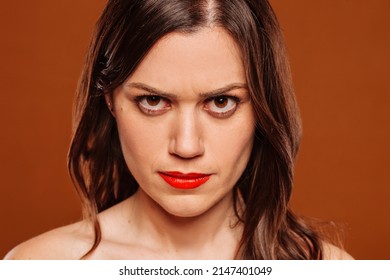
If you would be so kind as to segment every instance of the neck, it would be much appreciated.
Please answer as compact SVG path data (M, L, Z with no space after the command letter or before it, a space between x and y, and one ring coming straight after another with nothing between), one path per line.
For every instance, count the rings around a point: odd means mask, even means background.
M193 217L178 217L167 212L147 195L141 189L133 196L132 203L132 212L131 216L134 222L133 224L137 229L139 236L143 237L144 241L162 254L166 254L167 258L176 259L231 259L235 257L236 252L242 233L242 226L237 223L237 219L234 213L232 195L230 194L225 197L215 205L200 215Z

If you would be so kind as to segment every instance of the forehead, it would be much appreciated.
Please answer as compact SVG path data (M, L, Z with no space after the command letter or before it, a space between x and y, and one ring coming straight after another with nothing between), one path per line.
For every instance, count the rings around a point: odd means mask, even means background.
M175 92L188 89L201 91L224 86L228 83L236 82L245 83L246 79L240 51L239 47L233 39L223 28L214 27L212 28L203 28L196 32L188 34L175 32L167 35L160 39L151 49L133 73L128 79L132 82L142 82L165 90L171 92Z

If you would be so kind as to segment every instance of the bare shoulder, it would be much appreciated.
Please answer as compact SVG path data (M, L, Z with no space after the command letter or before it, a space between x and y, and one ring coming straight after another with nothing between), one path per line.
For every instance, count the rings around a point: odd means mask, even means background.
M323 243L324 255L324 259L327 260L353 260L354 258L344 250L336 246L326 242Z
M92 243L92 230L90 225L85 221L81 221L73 224L55 229L35 237L20 244L11 250L5 257L5 259L11 260L46 259L44 260L53 259L80 259L89 249Z
M80 259L93 247L95 231L93 222L84 220L79 222L52 230L24 242L12 249L5 257L5 259L12 260L26 260L30 259L45 260L65 260ZM124 203L120 203L98 214L97 218L99 222L102 236L98 248L87 258L104 259L108 258L112 255L107 256L107 251L115 245L122 242L124 235L127 239L131 232L123 232L123 224L127 224L127 220L123 221L122 216L122 212L127 210ZM117 252L118 248L114 250Z

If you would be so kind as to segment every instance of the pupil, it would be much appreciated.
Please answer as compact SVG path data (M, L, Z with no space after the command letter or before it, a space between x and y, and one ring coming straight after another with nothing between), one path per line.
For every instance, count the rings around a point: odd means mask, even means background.
M147 102L150 106L154 106L158 105L158 104L160 101L160 97L156 96L149 96L151 97L147 97Z
M215 103L218 108L224 108L227 104L227 98L225 97L219 97L215 99Z

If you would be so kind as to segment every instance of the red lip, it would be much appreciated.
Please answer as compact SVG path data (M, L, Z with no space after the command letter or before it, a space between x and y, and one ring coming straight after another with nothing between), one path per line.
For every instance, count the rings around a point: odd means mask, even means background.
M211 175L209 174L191 173L187 173L185 174L180 172L174 171L172 172L159 172L159 175L170 185L175 188L182 189L191 189L196 188L208 181Z

